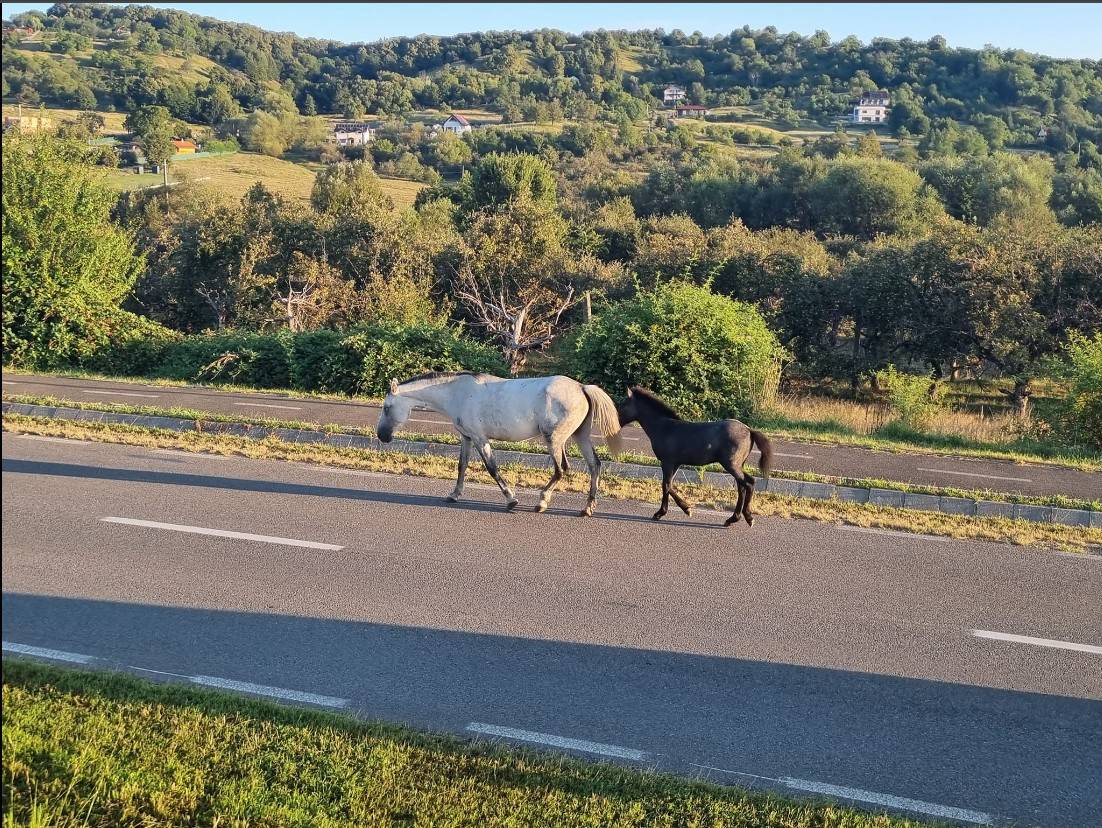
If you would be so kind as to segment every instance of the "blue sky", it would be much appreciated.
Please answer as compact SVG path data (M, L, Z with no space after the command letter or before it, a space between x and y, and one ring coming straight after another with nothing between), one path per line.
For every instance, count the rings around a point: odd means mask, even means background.
M266 29L349 42L371 41L387 37L425 33L441 35L487 30L554 28L573 33L601 28L663 28L723 35L745 24L758 29L771 24L784 33L795 31L806 35L823 28L837 41L852 33L866 43L874 37L926 39L938 33L946 37L951 46L1017 48L1050 56L1102 59L1102 4L933 4L787 3L783 4L625 3L444 4L440 3L317 4L309 3L148 3L224 19L255 24ZM33 8L45 10L50 3L2 3L4 17Z

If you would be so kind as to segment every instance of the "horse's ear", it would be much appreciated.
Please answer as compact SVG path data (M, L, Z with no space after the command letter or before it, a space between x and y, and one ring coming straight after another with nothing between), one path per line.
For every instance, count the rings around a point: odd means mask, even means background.
M632 389L628 386L626 389L626 396L630 399L633 395Z
M391 394L398 394L398 384L396 379L392 378L390 381L389 389Z

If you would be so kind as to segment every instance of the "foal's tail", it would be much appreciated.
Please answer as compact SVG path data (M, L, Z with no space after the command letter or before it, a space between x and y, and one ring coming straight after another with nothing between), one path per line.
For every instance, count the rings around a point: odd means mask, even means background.
M612 399L598 385L583 385L583 390L590 404L590 413L592 420L592 429L605 438L610 455L614 458L618 457L622 452L621 430L616 406Z
M772 447L768 438L763 434L755 430L751 429L750 434L752 442L760 451L760 462L759 467L764 478L768 479L770 475L772 466Z

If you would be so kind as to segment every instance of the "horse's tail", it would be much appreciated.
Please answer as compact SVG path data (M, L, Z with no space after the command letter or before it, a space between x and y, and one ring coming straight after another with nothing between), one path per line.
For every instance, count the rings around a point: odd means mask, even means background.
M590 404L590 415L592 419L592 429L605 438L607 448L614 459L622 453L622 443L618 412L615 403L598 385L583 385L583 390Z
M759 467L764 478L768 479L770 475L772 466L772 447L768 438L760 432L750 429L750 434L752 442L760 451L760 462Z

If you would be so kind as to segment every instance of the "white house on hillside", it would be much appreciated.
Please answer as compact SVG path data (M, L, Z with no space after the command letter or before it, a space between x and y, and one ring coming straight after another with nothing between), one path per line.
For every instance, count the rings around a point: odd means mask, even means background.
M472 131L472 128L468 120L462 115L453 113L441 125L441 129L451 132L458 135Z
M881 123L887 120L890 107L890 93L884 89L871 92L867 92L863 94L853 109L852 118L852 123Z
M663 97L663 104L666 106L672 106L685 98L687 94L685 89L680 85L672 84L664 88Z
M376 130L367 122L353 121L335 122L330 140L340 146L355 146L364 145L371 142L374 138Z

